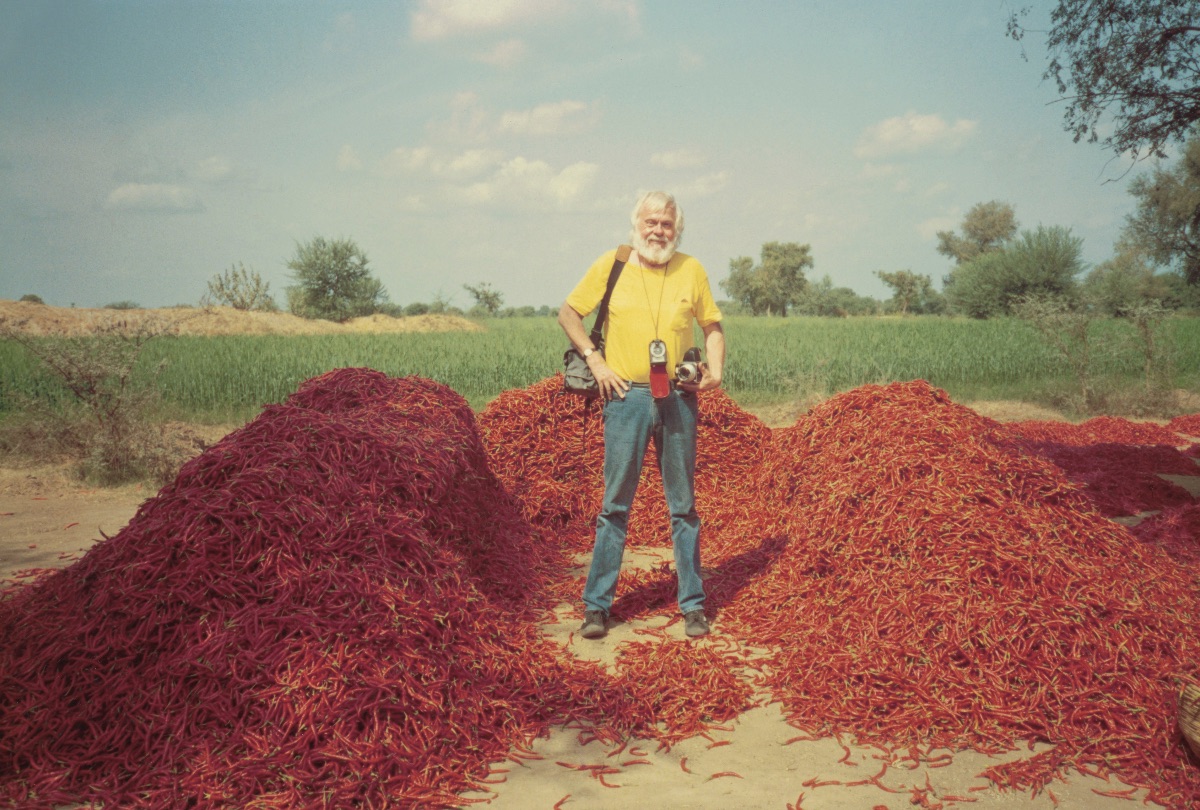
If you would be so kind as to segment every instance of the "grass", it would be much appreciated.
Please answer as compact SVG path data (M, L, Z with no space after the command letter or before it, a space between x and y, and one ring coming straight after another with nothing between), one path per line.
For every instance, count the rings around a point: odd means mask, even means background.
M942 318L738 318L726 321L729 350L725 387L740 404L751 407L819 398L864 384L921 378L947 390L955 400L1004 399L1038 402L1062 385L1068 369L1025 323L1006 319L982 321ZM443 382L464 396L478 410L503 390L527 386L558 372L567 342L552 317L490 320L486 332L271 336L175 337L157 339L146 347L143 362L148 370L163 359L168 364L158 379L164 405L172 417L198 422L237 423L252 417L265 404L282 400L303 380L337 367L366 366L397 376L415 374ZM7 392L18 391L52 400L63 395L55 382L37 369L24 350L10 342L0 342L0 410L13 408ZM1136 350L1124 345L1097 358L1096 376L1129 385L1136 385L1142 371ZM1200 357L1200 319L1178 318L1170 323L1178 357ZM1108 320L1097 324L1103 345L1117 346L1128 324ZM1195 391L1200 385L1200 374L1181 363L1175 386Z

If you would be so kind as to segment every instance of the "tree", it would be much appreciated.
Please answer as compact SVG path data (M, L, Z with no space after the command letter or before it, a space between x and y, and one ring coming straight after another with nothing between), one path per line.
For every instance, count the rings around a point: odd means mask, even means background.
M1200 9L1194 0L1060 0L1050 15L1051 25L1046 44L1050 62L1042 78L1054 80L1067 105L1064 115L1064 128L1076 141L1101 142L1118 154L1128 151L1135 156L1164 155L1164 146L1171 140L1182 141L1200 116L1200 61L1195 57L1200 40ZM1030 9L1024 8L1010 15L1007 32L1016 40L1021 41L1027 31L1022 22ZM1111 114L1116 129L1100 140L1098 128L1105 113Z
M1096 266L1085 277L1082 288L1086 300L1101 313L1112 316L1124 316L1151 302L1163 302L1169 297L1169 290L1165 279L1155 273L1138 250L1124 243L1118 243L1116 255L1111 259Z
M809 244L771 242L763 244L760 263L756 267L750 257L741 257L731 260L729 277L719 283L721 288L753 315L774 314L787 315L788 308L802 303L807 281L804 275L805 269L814 266Z
M208 283L208 292L202 304L206 305L210 301L246 311L255 310L274 311L278 308L269 293L269 282L265 282L255 270L247 270L240 261L236 267L232 266L220 274L215 275Z
M1200 135L1188 141L1178 162L1173 168L1156 168L1153 173L1136 177L1130 184L1130 193L1138 200L1136 212L1128 216L1122 238L1145 252L1150 260L1159 266L1175 268L1190 284L1200 284Z
M808 283L800 301L794 308L794 312L801 315L828 317L841 317L870 314L876 311L878 303L875 299L858 294L848 287L834 287L830 276L826 273L818 280Z
M315 237L308 243L298 244L296 256L287 263L297 284L287 289L289 310L293 313L307 318L316 318L342 322L352 318L373 313L388 297L382 283L370 274L367 257L353 241L348 239L328 240L322 237Z
M985 203L978 203L967 212L962 225L962 237L950 231L937 232L938 252L954 260L960 265L973 260L981 254L1002 249L1016 235L1018 228L1013 207L1009 204L993 200Z
M947 289L946 296L951 306L960 313L979 318L1010 314L1016 300L1030 296L1059 297L1071 300L1077 293L1076 276L1083 271L1081 238L1072 236L1069 228L1040 226L1034 231L1024 231L1020 238L1003 250L987 252L956 268L951 275L953 282Z
M471 293L475 300L476 306L487 312L489 316L495 317L503 304L503 295L498 291L492 289L489 283L483 282L475 286L464 284L464 289Z
M730 268L728 277L720 282L719 286L741 307L755 316L766 311L765 296L765 279L755 269L753 259L749 257L740 257L730 260Z
M893 273L878 270L876 275L893 290L892 304L902 315L910 312L921 313L939 310L938 304L939 294L933 289L931 277L924 275L918 275L908 270L900 270Z

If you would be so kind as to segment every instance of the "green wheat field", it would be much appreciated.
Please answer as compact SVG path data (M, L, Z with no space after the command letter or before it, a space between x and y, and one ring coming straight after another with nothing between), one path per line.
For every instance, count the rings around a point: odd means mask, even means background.
M1027 324L1012 319L972 320L931 317L830 319L731 317L724 322L729 348L724 388L744 408L829 396L868 383L923 379L946 390L954 400L1007 399L1037 401L1072 386L1072 372L1065 359ZM529 386L558 372L567 342L553 318L513 318L487 321L483 332L265 336L164 337L148 343L139 365L141 374L165 361L157 381L168 416L201 422L235 422L251 418L263 405L281 401L303 380L338 367L370 367L394 376L417 375L448 384L478 410L504 390ZM1091 375L1119 384L1138 385L1143 377L1144 355L1130 324L1113 320L1094 323L1091 341ZM53 400L65 395L56 383L17 343L0 340L0 413L16 409L21 395ZM1176 388L1200 390L1200 319L1179 317L1165 324Z

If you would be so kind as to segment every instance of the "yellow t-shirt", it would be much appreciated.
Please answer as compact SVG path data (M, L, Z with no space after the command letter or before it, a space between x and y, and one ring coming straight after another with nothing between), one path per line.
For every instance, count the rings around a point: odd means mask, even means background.
M687 254L676 253L665 269L646 268L633 263L627 264L620 275L611 297L605 330L605 360L615 373L628 381L646 383L650 372L649 343L657 337L667 345L668 374L674 379L674 369L686 350L694 345L693 321L703 327L721 320L722 315L713 298L706 271L699 261ZM612 250L596 260L565 302L584 317L597 308L603 297L616 252Z

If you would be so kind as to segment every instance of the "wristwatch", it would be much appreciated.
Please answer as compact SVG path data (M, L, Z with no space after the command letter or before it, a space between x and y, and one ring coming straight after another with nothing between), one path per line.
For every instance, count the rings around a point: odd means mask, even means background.
M589 358L597 349L590 347L585 349L582 355L585 360Z

